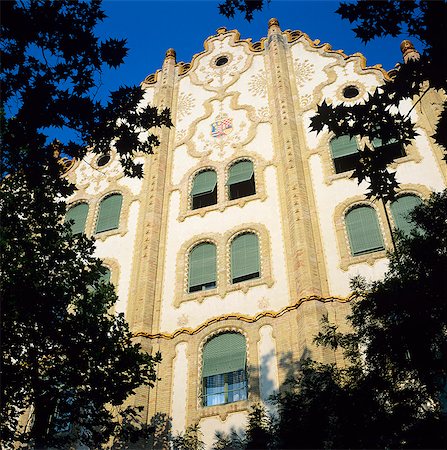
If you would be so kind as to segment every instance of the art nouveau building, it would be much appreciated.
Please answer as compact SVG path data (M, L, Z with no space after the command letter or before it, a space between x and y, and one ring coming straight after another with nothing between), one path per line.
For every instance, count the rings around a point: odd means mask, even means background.
M158 412L171 416L174 430L181 431L189 424L199 422L207 444L211 444L215 431L242 427L250 404L266 400L282 383L300 359L309 356L319 360L342 363L339 355L312 343L323 315L342 326L349 308L350 278L359 273L371 280L382 276L387 266L386 251L392 242L382 205L365 199L365 186L350 178L359 150L365 142L345 137L335 139L327 132L310 132L310 119L323 99L332 104L360 102L390 75L379 66L368 67L361 53L348 56L297 31L282 31L274 18L269 22L268 36L257 43L239 39L239 33L221 28L205 41L205 50L195 56L190 63L177 63L174 50L168 50L161 70L143 80L147 103L171 110L174 128L159 130L161 144L155 155L136 158L145 164L143 180L124 178L114 152L75 163L67 174L79 188L70 200L68 215L75 219L76 230L96 237L97 255L103 259L120 298L115 311L125 313L133 331L147 351L161 351L163 358L156 387L141 390L132 401L143 406L147 422ZM388 143L395 160L393 164L401 190L398 199L388 207L393 226L407 231L411 225L404 214L432 191L445 189L447 178L441 152L431 140L439 94L431 93L410 113L417 123L418 135L411 145L404 148Z

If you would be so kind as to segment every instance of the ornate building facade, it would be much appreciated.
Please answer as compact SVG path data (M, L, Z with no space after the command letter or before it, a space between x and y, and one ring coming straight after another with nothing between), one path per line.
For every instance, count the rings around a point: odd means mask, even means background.
M387 266L386 252L392 243L383 205L365 198L365 186L351 177L358 151L366 143L357 139L335 138L329 132L310 132L310 119L323 99L333 104L359 102L391 76L379 66L368 67L361 53L348 56L297 31L282 31L274 18L269 23L267 37L256 43L240 39L239 33L221 28L205 41L205 50L194 56L190 63L177 63L174 50L167 50L162 69L144 79L145 101L160 108L170 108L174 127L158 131L161 144L153 156L139 155L136 160L145 163L143 180L124 178L112 148L110 155L92 156L73 164L67 175L79 187L69 202L69 216L75 220L76 231L96 236L98 256L103 259L119 297L115 311L125 313L134 334L146 351L163 353L155 388L141 389L131 401L144 407L144 419L149 423L152 417L161 413L171 418L174 431L181 431L197 421L209 446L216 432L242 428L250 404L267 401L302 357L343 364L341 355L312 343L324 315L342 327L349 309L350 279L359 273L370 280L383 276ZM398 200L387 206L394 227L407 231L411 226L405 213L429 194L446 188L447 178L441 152L431 139L440 97L432 92L411 113L419 131L413 143L403 148L390 144L400 189ZM411 111L410 102L402 108Z

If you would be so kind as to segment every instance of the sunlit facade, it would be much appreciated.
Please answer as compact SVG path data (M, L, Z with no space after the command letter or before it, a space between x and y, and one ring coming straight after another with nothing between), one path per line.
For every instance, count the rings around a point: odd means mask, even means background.
M74 164L67 174L79 187L69 202L69 215L75 222L76 231L96 238L98 256L103 259L119 297L115 312L124 312L137 339L148 352L160 351L163 358L154 389L141 389L131 401L144 407L143 419L149 423L156 414L165 414L172 422L173 431L181 431L193 423L199 423L208 447L212 443L215 431L241 430L251 403L267 402L301 358L310 357L322 361L344 364L340 354L313 344L323 315L345 329L345 316L349 312L350 278L361 273L368 280L380 278L387 268L386 252L392 245L383 204L366 199L366 186L351 177L359 150L366 143L355 137L337 138L325 131L318 134L310 130L310 119L323 99L332 104L359 102L391 76L379 66L368 67L362 54L348 56L297 31L282 31L274 18L269 23L267 37L256 43L240 39L239 33L221 28L204 42L205 49L188 63L176 62L175 52L168 49L161 70L142 81L146 103L171 110L174 127L157 131L161 144L154 155L135 158L144 164L144 179L124 178L113 148L108 156L91 156ZM419 132L413 142L404 148L389 142L400 189L398 200L387 206L392 225L408 233L411 227L405 213L433 192L444 189L447 182L441 151L431 139L440 97L432 92L411 113ZM410 101L401 108L410 112Z

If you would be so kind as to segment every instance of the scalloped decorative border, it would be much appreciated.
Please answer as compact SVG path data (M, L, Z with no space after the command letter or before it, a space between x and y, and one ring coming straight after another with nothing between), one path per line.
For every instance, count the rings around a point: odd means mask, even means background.
M265 317L273 318L277 318L287 313L296 309L305 302L312 301L319 301L323 303L334 302L345 303L350 302L353 298L353 293L349 297L345 298L336 296L324 297L313 295L299 299L296 303L283 308L279 312L268 311L264 311L253 316L249 316L236 313L215 317L207 321L195 329L185 328L179 329L173 333L161 333L151 334L144 331L133 333L133 337L143 337L151 339L166 339L171 340L183 334L191 336L197 334L210 325L220 322L230 320L239 320L246 323L253 323Z
M379 64L368 66L366 57L362 53L358 52L348 56L343 50L333 50L331 44L327 43L321 44L319 39L312 40L307 34L299 30L288 30L281 32L287 39L287 43L292 43L303 37L313 48L320 49L326 53L333 54L337 54L341 56L345 59L356 58L360 58L360 65L362 70L366 70L371 69L380 71L386 80L391 80L395 74L395 69L387 71ZM247 48L253 53L259 53L264 51L267 38L264 37L259 41L253 43L252 38L240 39L240 33L236 30L228 30L224 27L217 29L217 34L209 36L204 42L204 50L198 53L194 54L190 62L179 62L175 64L178 69L178 76L183 76L189 72L197 59L209 51L209 44L213 38L226 34L234 34L234 44L242 43L247 45ZM156 72L147 76L141 84L156 84L160 70L157 70Z

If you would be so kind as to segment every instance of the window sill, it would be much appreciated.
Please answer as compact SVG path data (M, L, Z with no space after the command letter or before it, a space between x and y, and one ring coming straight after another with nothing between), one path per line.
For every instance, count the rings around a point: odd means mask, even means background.
M190 292L184 292L182 298L175 300L174 307L179 308L182 303L192 301L202 303L207 298L213 296L218 296L223 300L230 292L237 291L241 291L245 294L253 287L263 285L267 285L270 289L274 283L272 276L262 276L260 277L232 284L228 282L222 283L222 287L218 286L215 288L207 290L188 293Z
M231 206L235 206L244 207L246 203L256 200L265 201L267 197L258 193L252 195L232 200L227 200L224 202L219 202L215 204L193 210L189 209L186 213L180 215L177 219L181 222L190 217L197 216L203 217L209 212L214 211L218 211L222 212Z
M109 237L117 235L122 236L126 235L128 230L123 228L118 228L116 229L115 229L94 233L92 237L96 240L102 241L103 242Z
M342 258L340 266L341 270L347 271L351 265L363 264L365 263L371 266L373 266L377 260L383 259L387 258L387 249L382 250L374 251L370 253L365 253L360 255L354 256L350 255L347 257Z
M201 405L198 409L198 414L200 418L206 417L219 416L223 422L225 421L228 415L232 413L246 411L249 409L250 404L249 400L250 398L250 394L248 394L248 399L230 403L212 406L205 406Z

